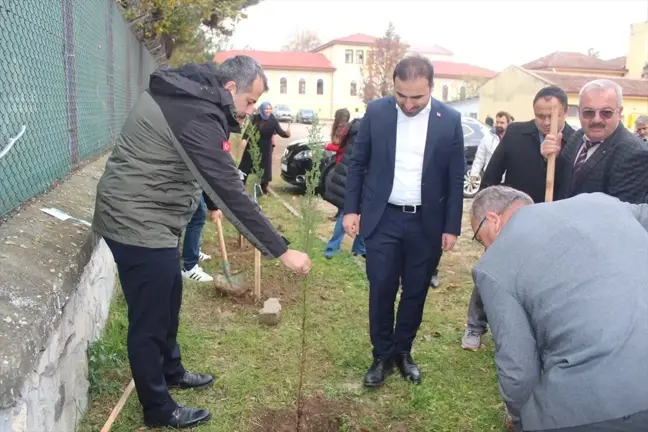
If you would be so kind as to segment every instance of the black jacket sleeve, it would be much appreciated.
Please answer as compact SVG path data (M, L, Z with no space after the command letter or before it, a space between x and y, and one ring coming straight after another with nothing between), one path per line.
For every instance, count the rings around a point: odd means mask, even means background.
M481 181L480 190L482 190L488 187L501 184L502 180L502 177L506 171L507 167L507 148L510 144L511 139L506 133L492 155Z
M272 120L274 124L274 129L277 134L283 138L289 138L289 136L287 132L283 130L283 129L276 118L277 117L271 116Z
M645 202L648 191L648 150L637 139L637 143L619 142L619 149L612 155L614 158L611 169L604 174L609 176L606 193L617 198L622 201L630 203L637 204Z
M217 206L216 206L208 195L203 191L203 198L205 201L206 206L208 210L213 211L218 210Z
M184 127L178 138L176 146L181 156L209 199L207 206L218 207L229 221L258 249L267 257L280 257L287 249L285 242L264 215L259 207L246 192L233 159L229 152L223 150L223 142L227 140L227 136L215 114L205 114L195 119Z

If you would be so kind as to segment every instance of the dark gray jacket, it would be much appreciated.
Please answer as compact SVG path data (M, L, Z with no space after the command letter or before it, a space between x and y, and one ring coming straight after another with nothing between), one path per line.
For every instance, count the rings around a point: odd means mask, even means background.
M342 142L344 145L344 151L339 163L336 164L326 180L326 185L323 198L327 201L335 206L339 209L343 209L344 205L345 193L347 181L348 164L351 157L355 140L359 130L361 119L354 119L351 123L348 131Z
M601 193L581 195L557 202L536 204L520 209L510 220L473 269L473 278L480 293L496 345L495 359L500 390L511 414L520 417L524 431L552 430L615 419L648 409L648 209L648 205L627 204Z
M160 69L151 75L149 88L139 96L124 125L98 185L93 227L100 235L124 244L150 248L170 248L177 247L180 236L197 207L202 189L209 209L219 208L245 237L267 257L278 257L286 251L286 244L245 190L227 145L230 128L237 124L233 116L233 101L231 95L218 81L211 65L190 65L177 69Z

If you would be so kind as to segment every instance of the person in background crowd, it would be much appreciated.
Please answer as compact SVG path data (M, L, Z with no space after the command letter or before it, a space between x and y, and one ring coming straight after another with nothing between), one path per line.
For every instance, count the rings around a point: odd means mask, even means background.
M268 185L272 180L272 154L274 146L272 137L276 134L284 138L289 138L291 135L290 129L284 131L276 118L272 113L272 105L268 102L263 102L259 108L259 112L252 117L251 124L254 125L259 134L258 145L261 155L261 168L263 172L260 184L263 194L267 194L267 189ZM244 138L247 143L238 169L244 174L244 183L249 173L254 169L252 156L249 145L249 135L246 130Z
M489 116L491 115L487 115L487 116L484 123L491 128L495 127L494 126L494 121L492 117Z
M635 132L637 136L645 142L648 142L648 116L639 116L635 121Z
M203 253L200 249L202 232L207 218L207 211L205 202L203 197L201 196L198 206L187 226L184 234L182 255L183 263L182 276L187 280L191 280L199 282L212 282L213 278L202 269L199 263L208 261L212 259L210 255Z
M506 132L492 156L481 180L480 190L501 183L504 175L504 184L526 193L536 202L544 202L545 193L547 163L540 151L542 142L547 139L551 140L550 131L552 106L558 103L558 127L561 132L560 138L563 145L575 131L565 122L568 106L568 97L562 89L551 85L542 89L537 93L533 101L535 119L527 122L512 123L508 125ZM469 304L467 316L467 327L460 346L465 350L476 351L481 347L481 336L486 333L488 326L482 303L477 290L473 289Z
M495 121L495 134L486 134L482 139L477 149L470 173L470 175L475 182L480 178L483 170L485 171L492 156L499 143L503 137L512 118L506 111L501 111L497 113Z
M325 253L326 259L331 259L340 249L345 233L343 226L343 214L342 210L344 206L345 194L347 183L348 164L352 154L354 144L359 130L360 120L356 119L350 124L342 126L340 134L335 132L339 127L334 124L333 131L334 138L340 141L336 149L339 158L338 162L326 181L326 186L324 192L324 199L338 208L338 215L331 239L326 247ZM361 236L357 235L354 239L352 247L352 253L366 258L366 252L364 242ZM342 112L339 116L344 119L346 110L337 110ZM338 118L338 113L336 113L336 123Z
M144 422L149 427L191 428L212 418L208 410L185 407L175 402L169 393L169 388L202 388L211 385L215 379L210 375L187 372L183 366L177 339L183 284L179 253L179 237L196 210L202 193L212 221L226 217L240 233L267 257L276 257L289 268L301 274L309 273L311 262L305 253L288 249L282 237L265 217L259 207L245 191L231 154L228 139L230 128L238 125L251 113L257 100L267 89L267 79L261 66L249 56L234 56L216 67L210 63L199 65L189 64L177 69L159 69L151 75L149 88L138 97L126 120L98 185L93 224L94 231L104 238L115 259L128 310L128 356L136 390L144 412Z
M348 128L350 120L350 113L347 109L343 108L335 111L334 120L331 130L331 142L326 145L325 149L329 151L335 152L335 164L338 164L341 160L344 149L341 145L341 140L345 137L348 132ZM344 233L340 223L341 236L339 238L339 242L333 244L333 253L338 252ZM336 221L339 219L343 211L339 207L335 215L331 220ZM335 244L337 244L337 249L335 248ZM334 233L336 232L334 228Z
M495 343L495 360L500 391L517 432L645 432L648 428L648 321L646 317L648 307L648 205L632 205L601 193L585 194L555 202L534 205L528 194L503 186L493 186L479 192L473 200L470 217L475 240L487 249L472 269L473 280L482 298Z
M558 137L548 137L542 145L542 154L545 158L552 154L557 154L556 165L557 199L568 198L583 193L603 192L626 202L638 204L644 202L648 193L648 148L622 124L623 98L621 87L613 81L606 79L597 79L584 85L579 94L579 115L582 129L572 135L565 147L558 144L564 140L560 133Z
M460 113L432 98L434 69L429 59L421 56L408 56L397 64L393 73L395 96L382 98L369 103L360 126L348 167L343 223L346 233L353 237L360 235L366 240L366 270L369 281L369 324L374 359L364 378L364 386L381 387L396 365L403 377L414 383L421 383L421 372L411 356L411 349L421 322L434 266L442 249L447 252L453 248L460 233L463 208L463 184L465 163L463 133ZM394 303L402 282L402 290L394 327Z

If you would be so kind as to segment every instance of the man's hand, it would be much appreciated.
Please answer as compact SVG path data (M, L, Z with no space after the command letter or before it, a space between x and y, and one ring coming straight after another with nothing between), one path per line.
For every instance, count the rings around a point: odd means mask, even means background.
M221 222L223 218L223 214L222 211L218 210L212 210L214 211L209 211L209 216L212 221L214 223L221 219Z
M480 181L480 177L476 175L471 175L469 176L470 180L473 184L476 183Z
M286 132L287 137L290 137L291 135L291 131L289 127L285 132Z
M541 153L543 157L547 158L553 154L557 155L561 150L562 138L562 133L558 133L557 135L547 134L541 146Z
M360 218L358 214L345 214L343 218L343 226L345 231L350 237L355 238L359 233L359 222Z
M284 254L279 257L280 262L290 269L296 272L296 273L305 275L309 273L311 266L311 261L307 254L303 252L295 250L289 249Z
M444 233L443 235L442 233L442 248L443 252L451 250L455 245L457 240L457 236L456 235Z

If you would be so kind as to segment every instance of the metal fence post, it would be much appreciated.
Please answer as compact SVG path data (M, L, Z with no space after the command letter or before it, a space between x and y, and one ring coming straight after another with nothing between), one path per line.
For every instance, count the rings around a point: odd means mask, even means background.
M107 93L108 99L107 103L109 115L109 134L111 143L113 143L116 137L115 103L114 72L114 52L113 29L113 1L109 0L106 0L106 11L105 15L106 25L106 33L107 59L106 63L107 85Z
M72 0L61 0L64 37L63 53L64 59L66 105L67 131L69 143L70 164L73 169L79 165L78 136L77 100L76 85L75 53L74 36L74 17Z

